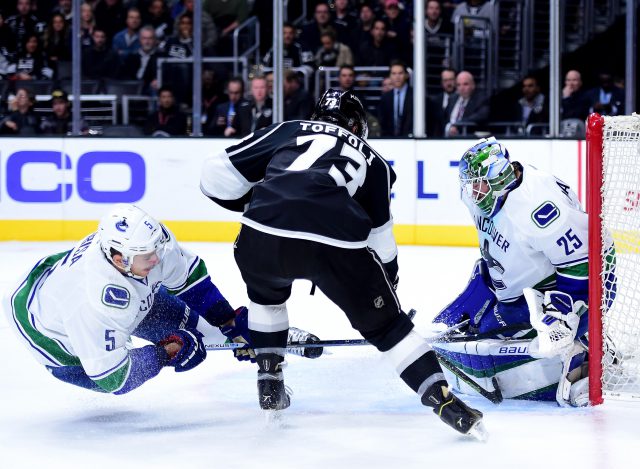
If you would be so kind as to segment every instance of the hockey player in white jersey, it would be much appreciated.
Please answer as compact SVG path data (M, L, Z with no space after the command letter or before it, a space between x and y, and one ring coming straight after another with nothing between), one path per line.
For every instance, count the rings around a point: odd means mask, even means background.
M496 385L504 397L545 400L555 399L562 405L585 405L587 400L586 349L588 286L588 219L575 194L566 183L532 166L510 161L507 149L493 137L481 140L464 153L459 166L462 199L468 207L477 230L482 258L475 263L471 279L463 293L440 313L433 321L451 326L459 324L462 333L434 346L445 366L454 367L458 377L471 378L492 393ZM614 252L611 244L609 280L615 286ZM455 379L460 388L467 389L465 382Z
M95 391L119 394L127 393L157 375L164 366L173 367L177 373L190 370L207 358L201 330L209 332L208 339L214 342L249 342L246 307L233 309L211 280L203 260L180 246L171 231L135 205L118 204L101 221L97 232L90 234L68 251L45 257L34 266L15 288L10 288L4 304L9 322L39 362L60 380ZM233 351L239 360L254 360L253 349ZM131 347L131 336L148 340L153 344L135 348ZM201 320L218 329L206 327Z

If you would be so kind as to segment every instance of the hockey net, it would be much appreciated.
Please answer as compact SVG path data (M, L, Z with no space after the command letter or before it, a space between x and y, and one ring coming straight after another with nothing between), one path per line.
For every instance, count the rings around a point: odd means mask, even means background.
M640 400L640 174L640 115L605 117L594 114L589 117L587 125L587 170L588 184L587 207L589 214L589 352L590 400L592 404L602 403L604 398L615 398Z

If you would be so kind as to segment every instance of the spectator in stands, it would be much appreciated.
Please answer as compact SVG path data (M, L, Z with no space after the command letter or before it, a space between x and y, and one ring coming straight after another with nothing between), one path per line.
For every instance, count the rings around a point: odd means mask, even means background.
M125 60L128 55L136 52L140 47L139 34L139 30L141 26L141 14L137 7L128 8L126 20L126 28L119 32L113 37L112 44L112 49L120 56L121 60Z
M393 88L390 92L383 94L381 98L378 116L380 124L382 136L406 137L413 134L413 93L412 89L409 85L409 76L406 65L398 60L391 63L390 72L390 77Z
M346 45L336 41L336 34L333 28L329 27L321 33L321 41L322 45L315 54L315 62L317 67L323 66L330 67L340 67L344 65L353 65L353 57L351 49Z
M313 70L315 59L311 51L304 51L301 44L296 41L296 30L294 26L288 22L283 25L283 66L285 69L304 66L308 68L310 72ZM271 47L263 58L262 63L265 67L273 68L273 47Z
M232 34L248 17L248 5L247 0L204 0L202 10L210 15L218 31L218 42L217 47L219 55L228 56L232 55L233 51L232 46Z
M204 123L206 123L209 116L214 112L217 105L227 101L228 98L224 91L223 83L221 81L219 77L219 73L212 69L204 69L202 72L202 94L202 106L201 113Z
M442 15L442 6L440 0L427 0L425 8L425 32L427 41L441 40L438 36L443 35L453 35L454 32L452 23L449 21L445 21Z
M214 49L218 40L219 35L215 24L210 14L206 11L202 10L201 21L201 27L202 31L201 38L203 55L209 56L214 54ZM184 0L184 9L176 18L174 24L174 31L179 30L181 16L188 13L193 20L194 14L194 0ZM230 52L229 55L233 55Z
M93 32L96 27L96 21L94 16L93 9L89 3L85 2L81 4L81 23L80 27L81 35L81 44L82 48L86 48L91 46L93 42L92 38Z
M381 91L382 93L386 93L393 90L393 87L391 79L389 76L383 78L381 86Z
M53 71L49 66L46 56L42 52L38 35L34 34L27 36L26 42L22 48L23 52L19 53L16 60L16 70L13 78L16 80L50 80L53 76Z
M386 34L394 48L398 51L402 51L407 50L410 46L410 25L404 12L400 10L399 0L385 0L384 5L384 18L386 25Z
M164 47L165 55L172 58L185 58L193 56L193 15L189 12L184 12L179 17L179 22L174 35L167 40Z
M455 25L459 18L463 16L474 16L492 19L493 17L493 3L485 0L467 0L459 3L456 7L451 17L451 22ZM475 22L472 20L465 20L465 27L476 28L474 27L484 28L484 23L480 22Z
M264 75L267 85L267 96L272 99L273 99L273 89L274 81L273 72L269 72Z
M236 136L242 138L258 129L268 126L272 123L272 103L268 96L266 79L263 77L254 77L251 82L251 101L246 103L241 103L238 107L234 127L237 131Z
M446 123L445 117L449 102L457 99L456 90L456 75L455 70L447 68L442 71L440 75L440 79L441 91L435 95L429 98L427 106L427 118L426 127L427 135L431 137L439 137L443 136Z
M160 56L157 46L157 41L154 27L149 25L141 28L138 34L140 45L139 49L135 52L126 56L119 75L120 78L126 80L139 80L143 82L142 92L147 95L156 96L159 87L157 77L157 60Z
M6 17L3 11L0 8L0 56L4 57L5 63L9 63L13 61L17 48L16 40L14 32L6 22ZM4 74L3 73L0 69L0 74Z
M356 60L356 65L367 66L387 66L391 61L397 57L397 52L393 47L386 36L386 26L384 20L375 20L374 24L371 30L371 41L362 43L359 55Z
M365 106L365 101L363 97L360 92L355 90L355 81L356 75L354 67L350 65L342 65L339 70L338 77L339 89L342 91L349 91L358 97L362 102Z
M62 61L67 62L71 60L71 43L69 26L61 13L55 13L52 17L44 35L44 52L52 69L57 70L58 61Z
M71 23L72 15L72 0L58 0L58 5L52 9L52 14L58 14L62 15L63 19L69 24Z
M12 112L0 122L0 134L10 135L29 136L39 134L40 132L39 120L33 110L33 97L27 89L18 87L15 96L15 102L16 110Z
M312 51L316 51L322 46L320 36L330 25L330 18L331 20L329 5L326 3L322 2L317 4L315 8L314 19L303 25L300 37L300 41L304 50Z
M38 18L31 12L31 0L17 0L16 5L16 14L7 18L6 22L12 31L16 42L17 52L22 54L24 51L24 47L29 36L38 35L44 30L44 24L40 22Z
M450 99L445 114L445 121L451 124L447 136L459 136L461 131L455 124L463 122L477 126L484 124L488 120L490 109L487 100L481 93L476 91L475 79L471 73L467 71L461 71L456 78L456 87L457 97L454 101Z
M346 45L353 50L358 44L356 39L356 35L358 22L358 18L350 4L349 0L334 0L334 9L332 22L337 34L337 40Z
M127 12L123 5L123 0L100 0L95 5L94 10L94 14L96 21L96 28L101 30L105 33L107 40L107 44L109 45L116 34L126 27Z
M52 114L44 118L39 126L43 134L64 135L69 135L73 132L72 118L70 108L70 103L66 92L58 89L53 91L51 97L51 102ZM82 134L87 135L89 128L85 122L82 120L80 126Z
M354 46L356 51L360 50L363 43L371 42L371 30L376 19L376 17L372 8L368 3L363 3L360 7L359 16L354 39Z
M284 88L284 107L283 111L285 121L292 120L305 120L310 118L314 105L314 103L308 92L301 87L299 74L292 70L287 70L284 74L284 78L283 82Z
M549 113L548 104L545 96L541 91L538 81L534 76L528 75L522 81L522 97L516 103L514 111L513 120L521 122L525 127L530 124L539 123L549 123Z
M104 78L114 78L118 76L121 62L117 53L107 46L107 37L105 31L97 27L93 31L92 39L93 45L83 51L82 60L82 71L83 79L87 79L100 80Z
M230 137L238 137L238 131L236 119L238 108L243 105L247 106L251 105L244 98L244 83L241 77L235 77L230 79L227 85L227 94L229 100L214 107L213 111L208 116L206 125L203 132L205 135Z
M183 136L187 135L187 119L184 113L180 111L176 103L172 90L167 87L161 87L158 93L158 109L155 113L150 114L144 127L144 132L146 135L167 137L168 136Z
M586 91L585 98L590 107L589 112L596 112L600 114L609 116L624 115L625 94L624 89L614 86L614 82L612 74L606 71L601 71L598 75L599 86Z
M149 25L154 28L157 41L162 41L166 38L172 35L174 22L168 10L164 0L152 0L148 2L147 9L141 12L143 20L142 21L143 25Z
M565 76L564 86L562 90L561 111L561 119L576 118L582 120L586 120L589 110L589 102L582 87L582 81L580 72L576 70L569 70Z

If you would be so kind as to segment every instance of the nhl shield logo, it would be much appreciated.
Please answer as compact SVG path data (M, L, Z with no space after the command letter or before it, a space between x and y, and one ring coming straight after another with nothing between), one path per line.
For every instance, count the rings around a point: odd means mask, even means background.
M374 305L376 309L378 309L382 308L385 304L383 299L382 296L378 296L378 297L374 299Z

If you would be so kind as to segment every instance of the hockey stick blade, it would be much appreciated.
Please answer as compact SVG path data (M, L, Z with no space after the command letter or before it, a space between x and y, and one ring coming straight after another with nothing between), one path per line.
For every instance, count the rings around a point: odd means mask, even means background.
M494 391L490 391L484 388L445 357L440 354L436 353L437 357L441 364L462 381L471 387L475 391L483 397L495 404L499 404L504 400L496 378L492 377L492 384L494 388Z
M305 342L291 342L286 345L286 348L297 348L301 347L306 348L334 347L339 346L356 346L371 345L366 339L338 339L336 340L321 340L309 343ZM241 343L227 342L228 343L216 344L206 344L205 347L208 351L248 348L246 344ZM413 319L417 313L416 309L412 309L407 313L408 319Z

